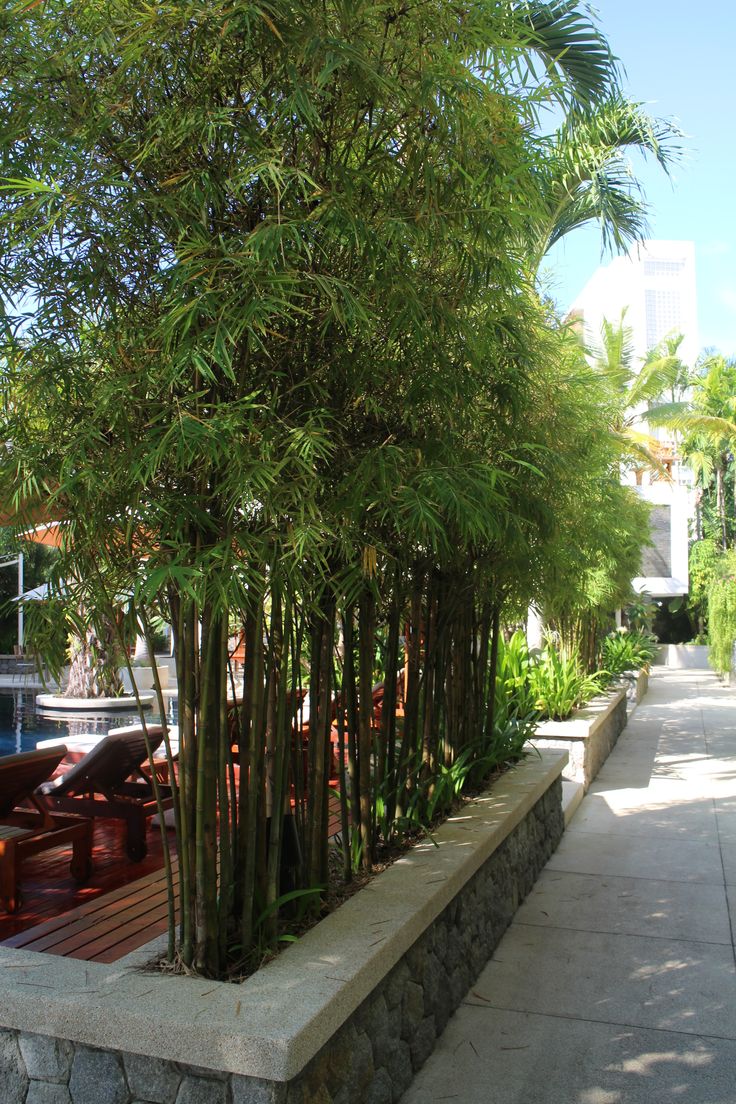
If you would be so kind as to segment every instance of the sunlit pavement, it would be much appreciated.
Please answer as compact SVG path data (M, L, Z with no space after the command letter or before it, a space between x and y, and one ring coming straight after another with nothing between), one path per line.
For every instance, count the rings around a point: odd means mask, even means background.
M442 1035L433 1054L402 1099L402 1104L456 1101L471 1104L630 1104L681 1101L691 1104L736 1104L736 985L732 917L736 917L736 694L707 671L657 669L650 688L580 807L557 850L493 956Z

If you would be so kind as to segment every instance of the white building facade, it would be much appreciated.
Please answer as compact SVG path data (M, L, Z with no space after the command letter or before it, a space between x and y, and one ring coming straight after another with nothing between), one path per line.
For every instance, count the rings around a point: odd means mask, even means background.
M669 335L683 334L678 356L691 368L698 354L697 300L694 243L687 241L645 241L633 247L628 253L599 268L576 298L570 309L570 316L581 319L586 346L599 346L603 320L617 325L625 308L625 325L631 329L635 368L642 363L647 353ZM651 520L653 546L644 550L642 576L633 581L634 589L657 598L674 597L688 592L688 551L689 525L695 510L690 474L679 462L676 446L668 431L653 431L671 458L671 481L644 475L636 490L653 505Z

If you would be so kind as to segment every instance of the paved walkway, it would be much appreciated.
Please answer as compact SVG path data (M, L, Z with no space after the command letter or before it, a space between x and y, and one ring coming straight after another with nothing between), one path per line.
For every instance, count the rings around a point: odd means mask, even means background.
M402 1104L640 1104L736 1104L736 976L733 935L736 924L736 694L707 672L659 670L545 870L493 957L440 1038L436 1050L402 1100Z

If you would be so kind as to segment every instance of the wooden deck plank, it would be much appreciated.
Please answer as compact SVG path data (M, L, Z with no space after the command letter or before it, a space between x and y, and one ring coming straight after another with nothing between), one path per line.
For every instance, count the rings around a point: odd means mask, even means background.
M69 925L27 940L23 946L27 949L77 957L88 957L88 950L93 944L108 945L118 941L135 926L135 931L141 931L161 913L166 911L168 897L164 886L160 892L153 895L149 900L126 903L124 908L109 916L102 918L98 915L80 918ZM36 935L32 929L31 935Z
M115 962L131 951L136 950L158 936L165 933L168 928L168 904L166 898L154 908L134 920L129 918L123 928L116 929L102 936L84 944L83 948L85 961ZM69 951L59 952L73 956Z
M123 932L130 924L153 910L166 909L168 897L164 872L162 868L110 895L106 895L53 920L26 931L6 941L5 945L79 957L72 952L85 948L92 937L107 936L108 944L118 931Z
M125 885L139 879L162 866L162 843L159 831L154 828L149 831L149 854L140 863L131 863L126 856L124 827L120 822L96 821L94 831L93 870L91 879L82 885L74 881L69 870L72 849L63 847L34 857L22 864L20 882L23 895L23 906L17 913L9 914L0 911L0 943L6 943L18 933L63 916L80 906L90 905L94 900L112 894L112 899L125 890ZM173 843L173 833L169 833L169 840Z
M168 925L168 898L164 868L160 865L136 879L102 892L92 887L97 895L70 909L2 939L3 945L92 961L112 963L167 931ZM328 812L330 835L340 832L340 797L334 783L330 786ZM172 856L175 891L178 897L177 858ZM125 870L129 875L132 865L125 861ZM36 879L43 874L42 870L34 872ZM162 863L160 851L157 862ZM118 859L118 865L125 860ZM51 877L51 863L48 868Z
M93 920L97 916L104 916L129 898L130 894L136 892L137 887L144 887L151 880L164 879L163 867L158 870L109 892L96 897L73 909L60 914L4 940L2 945L11 946L23 946L27 940L60 929L68 928L81 918L89 918Z

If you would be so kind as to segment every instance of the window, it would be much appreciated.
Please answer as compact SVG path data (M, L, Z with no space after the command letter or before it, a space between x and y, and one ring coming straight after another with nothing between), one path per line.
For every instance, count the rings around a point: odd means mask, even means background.
M683 273L685 268L685 261L648 260L644 261L644 273L645 277L676 277Z
M683 328L682 319L681 296L679 290L667 289L650 289L645 291L646 335L647 348L654 348L664 337L673 331L679 331Z

